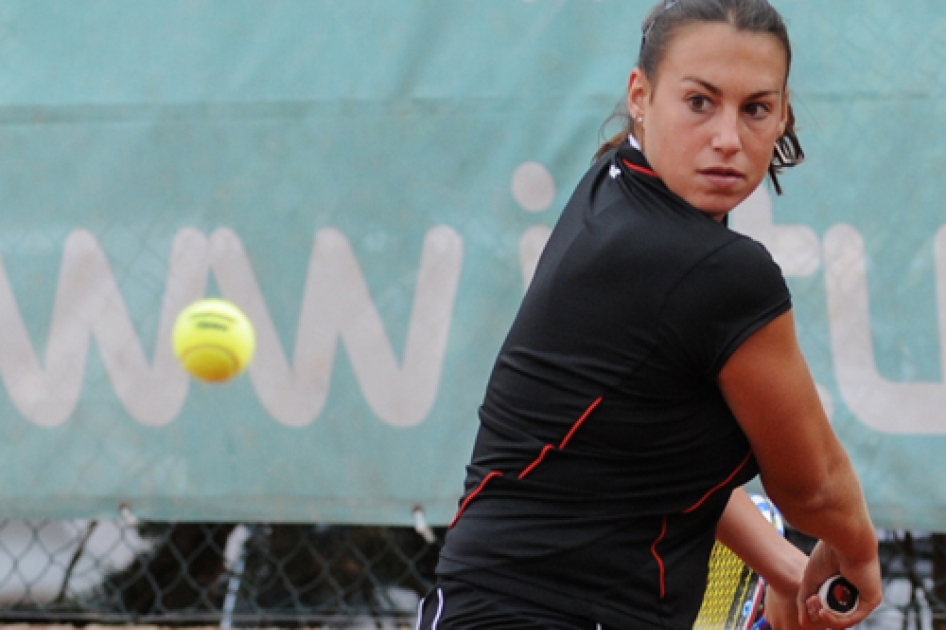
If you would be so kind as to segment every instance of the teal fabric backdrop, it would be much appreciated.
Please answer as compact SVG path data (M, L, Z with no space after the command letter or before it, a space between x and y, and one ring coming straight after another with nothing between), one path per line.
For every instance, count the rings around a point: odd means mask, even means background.
M115 514L121 502L148 518L409 523L418 505L432 523L448 523L455 509L485 381L550 227L598 145L600 126L619 102L639 44L639 26L649 0L271 0L3 1L0 10L0 516L58 518ZM790 280L803 345L827 408L864 482L874 518L882 526L946 531L946 383L946 234L943 229L946 15L937 1L780 0L795 41L793 96L809 162L786 177L784 198L762 189L734 214L734 226L767 244ZM202 295L224 295L245 309L259 333L259 351L248 373L223 386L190 382L170 354L169 329L178 310Z

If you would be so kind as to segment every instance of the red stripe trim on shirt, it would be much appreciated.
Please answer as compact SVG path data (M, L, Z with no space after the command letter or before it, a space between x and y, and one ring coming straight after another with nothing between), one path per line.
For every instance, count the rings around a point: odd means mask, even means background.
M452 528L459 519L469 504L484 488L487 483L495 477L503 475L501 471L493 471L486 476L475 490L466 497L449 527ZM560 450L564 449L567 444L574 435L578 429L591 413L602 401L604 397L599 397L588 407L575 423L563 440L558 448ZM539 456L526 468L520 474L518 478L521 480L533 471L543 460L548 452L557 448L553 445L545 445Z
M752 452L750 451L739 466L724 480L708 491L697 503L686 509L683 513L688 514L694 511L698 508L716 492L730 483L735 476L748 464L752 456Z
M475 490L467 496L449 527L452 528L459 519L468 505L484 488L489 481L498 476L502 476L502 472L498 471L493 471L486 476Z
M665 537L667 529L667 518L665 515L662 520L662 526L660 534L654 541L651 546L651 552L658 565L659 577L660 599L664 599L665 595L665 566L663 561L657 550L657 546Z
M603 397L600 397L591 404L579 418L572 427L559 446L557 450L563 450L582 424L596 407L602 402ZM556 448L552 445L545 445L538 458L531 463L519 476L520 480L524 478L536 468L543 460L548 452Z
M602 402L603 397L600 397L591 404L577 421L561 443L558 449L564 449L567 444L582 424L596 407Z
M634 171L653 177L658 177L656 173L648 168L636 165L624 158L623 162L626 167Z
M547 453L555 448L553 445L546 445L542 450L538 458L529 465L518 477L520 480L524 478L536 468L542 461Z

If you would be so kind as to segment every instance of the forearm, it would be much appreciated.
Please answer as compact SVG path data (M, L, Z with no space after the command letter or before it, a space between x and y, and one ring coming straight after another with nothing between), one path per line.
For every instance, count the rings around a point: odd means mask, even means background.
M850 561L869 561L876 556L877 540L860 484L848 459L838 444L828 459L829 464L823 472L821 483L798 487L788 484L773 483L763 471L762 480L767 492L793 527L813 537L821 539Z
M760 575L774 588L785 593L794 593L800 584L807 559L803 553L783 537L762 515L747 494L741 489L737 489L733 494L717 527L717 539L732 550L749 566Z

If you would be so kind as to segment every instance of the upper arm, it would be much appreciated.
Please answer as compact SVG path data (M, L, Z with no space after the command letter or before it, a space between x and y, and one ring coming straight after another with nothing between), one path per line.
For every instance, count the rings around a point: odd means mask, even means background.
M750 442L767 491L781 505L785 498L803 503L815 499L828 480L835 463L846 457L829 424L813 381L796 339L792 312L788 311L772 320L745 340L730 356L719 373L718 382L727 403Z

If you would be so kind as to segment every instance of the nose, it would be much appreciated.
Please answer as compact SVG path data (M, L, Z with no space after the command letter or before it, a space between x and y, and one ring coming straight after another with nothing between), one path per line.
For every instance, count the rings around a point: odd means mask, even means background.
M715 132L713 136L713 140L712 145L714 149L725 154L732 154L741 150L741 142L739 112L731 108L724 108L718 113Z

